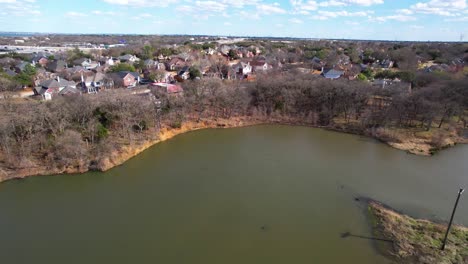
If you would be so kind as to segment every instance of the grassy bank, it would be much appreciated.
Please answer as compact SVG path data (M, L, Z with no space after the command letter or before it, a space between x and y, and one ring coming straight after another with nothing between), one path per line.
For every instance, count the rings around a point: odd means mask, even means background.
M446 225L439 224L424 220L415 219L399 213L377 202L371 201L368 206L373 225L375 236L384 238L393 241L393 247L386 247L384 254L389 256L398 263L405 264L437 264L468 263L468 228L453 225L444 251L440 250L446 229Z

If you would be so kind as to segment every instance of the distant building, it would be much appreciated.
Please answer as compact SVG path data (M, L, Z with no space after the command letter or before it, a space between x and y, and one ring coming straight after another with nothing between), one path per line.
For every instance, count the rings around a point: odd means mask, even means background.
M334 70L336 69L332 69L328 70L324 70L323 73L322 73L325 78L330 79L337 79L341 77L344 73L344 71Z
M54 94L58 94L64 89L68 87L76 89L76 83L72 81L68 81L63 79L59 77L56 78L58 79L51 79L43 81L41 84L34 89L34 93L41 96L45 100L51 100Z
M123 72L119 72L110 74L110 76L114 82L115 86L128 88L135 87L140 81L140 76L137 72L121 71Z

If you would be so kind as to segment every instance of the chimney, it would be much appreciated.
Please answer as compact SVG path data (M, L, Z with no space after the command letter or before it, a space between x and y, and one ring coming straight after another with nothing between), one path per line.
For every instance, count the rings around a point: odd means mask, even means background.
M57 82L61 83L60 82L60 78L61 77L57 76Z

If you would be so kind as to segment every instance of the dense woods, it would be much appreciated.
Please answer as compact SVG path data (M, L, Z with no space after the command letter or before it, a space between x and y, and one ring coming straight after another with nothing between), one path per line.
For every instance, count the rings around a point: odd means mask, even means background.
M215 79L194 80L185 82L183 95L172 96L154 89L151 94L136 95L124 90L110 90L94 96L83 95L57 98L51 101L17 100L1 100L0 107L2 114L0 124L1 161L4 167L10 169L49 164L53 166L93 168L103 157L123 146L136 145L145 140L157 138L160 120L162 127L179 128L187 121L198 122L205 119L230 118L237 116L245 116L267 120L293 117L305 124L341 129L347 131L370 134L384 127L418 128L426 130L445 126L455 129L467 127L468 89L466 89L467 79L437 80L426 86L413 89L396 85L383 90L373 87L367 83L342 80L332 81L310 75L295 73L285 73L272 76L259 76L258 80L252 83L238 82L225 82ZM154 97L161 101L159 113Z

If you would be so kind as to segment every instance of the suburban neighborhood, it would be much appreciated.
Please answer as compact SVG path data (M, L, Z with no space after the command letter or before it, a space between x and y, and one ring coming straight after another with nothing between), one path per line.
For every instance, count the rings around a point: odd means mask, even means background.
M190 37L176 40L169 44L157 46L148 41L142 45L130 44L98 44L62 43L65 49L53 50L46 49L28 54L22 49L12 49L7 45L3 46L5 52L0 59L0 80L8 83L10 88L4 96L32 97L41 100L50 100L57 96L67 96L85 94L93 94L110 89L158 88L163 84L179 87L172 93L181 93L184 81L212 78L228 81L254 82L259 75L278 75L295 71L330 80L345 79L351 81L367 82L376 87L387 89L392 86L405 86L410 91L414 83L413 77L415 73L467 74L466 56L444 58L437 49L414 43L391 43L367 42L349 43L345 41L297 40L282 40L227 38ZM404 57L392 51L396 48L404 51L412 56ZM416 47L428 53L427 57L418 52L410 54ZM17 45L24 44L20 39L13 42Z

